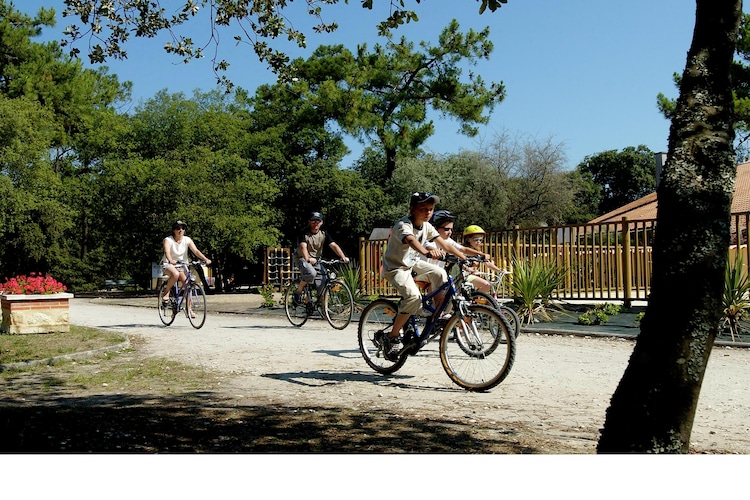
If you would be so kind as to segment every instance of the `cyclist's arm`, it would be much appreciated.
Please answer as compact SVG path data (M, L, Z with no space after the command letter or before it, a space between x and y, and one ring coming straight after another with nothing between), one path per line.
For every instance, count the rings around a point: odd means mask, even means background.
M349 258L345 255L343 251L337 243L333 242L328 246L339 256L339 258L344 261L348 263L349 262Z
M437 247L432 247L428 248L422 245L414 235L409 234L404 237L403 242L421 255L430 258L438 259L442 257L442 253L440 251Z
M208 265L212 264L211 263L211 260L205 257L200 251L197 247L192 240L189 243L189 247L191 251Z
M436 237L433 241L437 246L441 248L446 252L450 253L461 259L466 259L466 256L463 251L459 249L448 243L445 239L441 237Z
M163 241L163 248L165 257L168 263L173 265L177 262L172 258L171 253L171 243L166 237Z
M315 258L311 257L307 247L307 243L303 240L299 245L299 254L303 260L313 265L315 265L317 262Z

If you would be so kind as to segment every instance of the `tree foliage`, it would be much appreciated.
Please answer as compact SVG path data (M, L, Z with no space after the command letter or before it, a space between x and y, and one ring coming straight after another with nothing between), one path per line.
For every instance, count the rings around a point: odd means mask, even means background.
M433 46L426 42L420 42L421 51L414 51L414 44L403 38L398 42L389 41L383 46L376 44L371 53L364 44L359 46L355 55L343 46L325 46L318 48L307 61L295 60L296 76L304 85L303 90L314 102L316 106L329 112L343 130L366 143L377 143L385 153L384 179L390 179L395 168L397 155L401 153L408 155L415 153L434 132L433 122L427 119L427 110L432 109L459 122L461 133L472 136L477 133L476 125L487 123L489 117L484 114L505 98L505 89L502 83L491 83L488 87L479 75L469 71L466 83L461 80L463 64L475 65L479 59L488 59L494 47L489 40L489 30L461 32L459 24L455 20L441 32L437 45Z
M748 141L750 137L750 14L742 13L735 50L736 57L733 59L730 74L734 103L734 126L736 134L735 145L737 160L741 162L746 161L750 155L750 145ZM668 98L664 93L658 93L657 98L657 106L664 116L669 119L673 119L676 109L677 99ZM673 73L673 79L678 90L681 86L682 76L679 72Z
M248 45L261 62L265 62L272 70L279 73L282 81L289 81L295 75L285 52L271 45L278 38L285 39L299 47L307 45L305 33L295 28L286 15L297 6L288 0L255 1L251 0L184 0L172 11L168 11L158 2L122 0L65 0L64 16L72 18L72 23L65 28L67 38L62 45L68 47L72 56L81 55L76 42L87 40L87 56L92 63L104 63L108 58L123 59L127 57L126 44L133 38L151 38L165 32L171 40L164 45L165 51L186 62L205 56L205 48L214 47L212 59L217 82L231 91L234 85L224 73L231 63L217 57L221 30L227 29L234 43ZM417 12L404 8L408 0L390 0L390 14L378 24L379 34L386 36L403 24L418 20ZM311 31L318 33L329 33L338 29L338 23L325 21L324 6L342 2L348 4L350 0L307 0L306 12L315 22ZM196 41L181 30L186 24L197 25L202 22L206 23L205 41ZM493 12L508 0L477 0L480 14L488 9ZM373 10L373 0L361 0L361 8ZM414 0L417 5L423 0Z
M655 191L656 187L656 171L654 155L646 146L640 145L636 148L632 147L625 148L621 151L611 150L587 156L577 167L583 178L590 178L598 187L598 200L597 215L602 215L627 204Z

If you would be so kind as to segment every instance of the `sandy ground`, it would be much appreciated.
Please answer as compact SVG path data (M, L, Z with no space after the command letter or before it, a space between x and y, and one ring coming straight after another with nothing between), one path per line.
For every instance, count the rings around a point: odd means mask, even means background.
M114 300L75 298L70 305L72 324L113 329L145 339L147 352L225 373L222 390L241 404L311 405L358 408L371 411L381 408L404 413L471 421L498 422L498 432L505 432L520 423L547 437L557 439L581 453L593 453L608 404L626 366L634 344L632 340L572 337L568 335L521 334L515 364L506 381L487 393L469 393L454 385L443 371L434 343L412 357L398 373L385 377L374 372L364 363L358 349L355 323L342 331L332 330L324 320L311 320L300 329L292 327L281 313L258 308L251 295L239 295L234 299L208 297L215 308L235 313L210 313L203 328L195 331L182 315L169 327L161 326L153 299L135 299L126 306L113 304ZM691 444L697 451L750 454L750 387L747 382L750 365L750 349L715 348L711 356L695 420ZM223 300L247 301L238 305L223 305Z

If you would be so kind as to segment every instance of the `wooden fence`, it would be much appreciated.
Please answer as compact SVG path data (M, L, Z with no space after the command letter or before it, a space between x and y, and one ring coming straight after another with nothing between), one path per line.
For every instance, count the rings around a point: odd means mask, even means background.
M553 298L569 300L592 299L627 301L647 298L649 293L652 259L652 245L655 220L641 221L629 221L624 218L621 222L613 223L524 228L489 232L485 237L485 249L499 267L512 271L514 258L531 261L540 259L546 263L554 263L569 271L565 283L554 293ZM370 240L360 239L360 259L362 270L362 287L365 294L380 295L393 295L396 291L380 277L380 259L385 249L386 240Z
M485 248L498 266L512 271L514 258L533 260L540 259L547 263L552 262L569 270L564 284L554 292L553 298L564 300L608 300L628 303L633 300L646 300L650 293L652 266L652 245L656 223L656 219L633 221L624 218L619 222L514 229L489 232L485 238ZM370 240L359 238L359 256L361 291L366 295L396 296L396 290L381 277L381 259L386 247L387 239ZM750 249L747 244L747 229L750 224L750 213L733 214L731 223L732 233L729 259L732 264L737 251L742 251L744 272L746 273L750 259ZM282 265L277 267L277 277L289 279L295 274L292 263L288 260L289 250L274 249L266 254L267 267L274 259ZM267 273L269 279L273 273Z

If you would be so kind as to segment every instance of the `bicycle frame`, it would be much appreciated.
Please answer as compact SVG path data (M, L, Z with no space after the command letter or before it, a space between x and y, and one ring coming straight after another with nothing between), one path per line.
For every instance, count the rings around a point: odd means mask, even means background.
M422 308L433 313L428 317L424 327L420 333L416 315L411 315L406 325L411 327L414 333L414 337L417 343L409 354L415 354L431 340L441 331L438 327L438 320L446 310L449 304L454 304L457 308L456 314L464 314L460 307L463 300L456 287L456 280L450 275L449 271L454 262L448 260L449 264L446 268L448 281L435 290L422 295ZM434 297L445 291L445 296L443 302L437 308L432 305ZM406 343L411 339L405 338Z
M186 293L189 287L189 285L196 281L190 269L190 266L200 264L200 261L194 261L189 263L181 262L177 263L175 267L183 268L186 276L185 282L181 288L178 286L180 281L176 281L173 287L174 294L177 306L177 311L183 310L183 305L187 299L188 294Z

